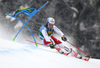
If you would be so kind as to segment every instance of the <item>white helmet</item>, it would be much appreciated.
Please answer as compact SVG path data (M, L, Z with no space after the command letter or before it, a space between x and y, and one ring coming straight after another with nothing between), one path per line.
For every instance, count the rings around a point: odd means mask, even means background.
M55 22L54 18L50 17L48 17L47 22L51 24L55 24Z

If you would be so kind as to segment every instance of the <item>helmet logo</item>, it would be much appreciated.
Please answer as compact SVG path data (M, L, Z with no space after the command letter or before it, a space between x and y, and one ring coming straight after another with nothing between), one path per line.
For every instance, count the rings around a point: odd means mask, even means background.
M54 19L51 19L51 23L54 23Z

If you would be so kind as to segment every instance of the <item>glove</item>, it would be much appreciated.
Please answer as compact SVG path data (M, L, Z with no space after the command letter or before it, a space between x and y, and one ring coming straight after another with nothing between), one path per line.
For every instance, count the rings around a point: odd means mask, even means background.
M48 44L50 45L50 48L54 49L55 47L56 46L52 43Z
M64 41L67 41L67 38L63 36L63 37L60 38Z

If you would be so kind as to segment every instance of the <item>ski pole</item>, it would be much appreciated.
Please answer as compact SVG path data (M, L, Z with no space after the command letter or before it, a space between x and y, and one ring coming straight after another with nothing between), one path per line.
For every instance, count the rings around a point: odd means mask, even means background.
M38 43L37 43L33 41L29 40L26 39L26 41L37 44L42 45L49 47L51 47L44 44Z
M44 44L34 42L26 39L26 41L30 41L29 42L41 45L42 45Z
M74 45L68 41L65 42L67 42L79 50L91 58L91 56L86 53Z

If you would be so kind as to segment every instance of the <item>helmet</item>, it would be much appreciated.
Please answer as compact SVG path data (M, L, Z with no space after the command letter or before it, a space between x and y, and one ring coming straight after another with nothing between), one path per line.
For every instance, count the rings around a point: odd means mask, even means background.
M47 22L51 24L55 24L55 22L54 18L50 17L48 17Z

